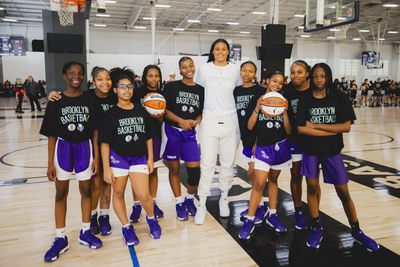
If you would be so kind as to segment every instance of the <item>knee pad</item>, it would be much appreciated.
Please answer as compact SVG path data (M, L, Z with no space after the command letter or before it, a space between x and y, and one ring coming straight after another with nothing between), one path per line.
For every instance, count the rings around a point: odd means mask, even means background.
M200 167L187 167L188 181L188 185L193 186L197 186L199 185L200 175Z

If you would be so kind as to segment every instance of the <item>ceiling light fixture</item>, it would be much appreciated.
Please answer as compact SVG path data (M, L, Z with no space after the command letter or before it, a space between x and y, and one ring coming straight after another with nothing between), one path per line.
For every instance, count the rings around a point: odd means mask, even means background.
M188 19L187 22L190 23L200 23L201 21L200 20L192 19Z
M1 20L8 22L16 22L19 20L14 19L10 19L4 18Z
M300 37L305 38L310 38L312 36L308 35L300 35Z
M208 30L209 33L218 33L220 31L216 30Z
M336 28L331 28L333 29L329 29L329 31L336 32L340 31L340 29Z
M155 7L162 8L170 8L171 6L170 5L160 4L155 4Z
M250 34L252 32L244 31L239 32L242 34Z
M107 25L105 24L94 24L95 27L107 27Z
M337 38L334 36L329 36L325 38L330 39L332 40Z
M116 4L117 2L118 1L106 0L105 3L108 4Z
M177 31L183 31L186 29L182 28L175 28L172 30Z
M231 25L238 25L241 23L235 22L226 22L226 24Z
M397 34L400 32L396 31L389 31L386 33L391 34Z
M134 26L134 29L147 29L147 27L143 26Z
M221 12L223 10L219 8L207 8L208 12L209 11Z
M362 39L360 38L354 38L351 40L356 41L360 41Z
M304 18L305 15L303 14L295 14L294 17L303 18Z
M360 33L366 33L370 32L370 30L359 30Z
M149 17L144 17L141 19L146 20L153 20L153 18ZM157 18L154 19L157 20Z
M266 13L267 12L257 11L253 11L252 14L259 15L265 15Z
M400 6L397 4L392 4L389 3L381 5L384 7L393 8Z
M99 17L110 17L110 15L109 14L97 13L96 16Z

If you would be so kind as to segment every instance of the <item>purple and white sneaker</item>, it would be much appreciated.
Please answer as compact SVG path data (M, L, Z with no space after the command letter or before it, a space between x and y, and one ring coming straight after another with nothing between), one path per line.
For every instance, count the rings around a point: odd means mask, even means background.
M84 232L81 229L78 241L81 244L87 246L92 249L97 249L101 247L102 247L102 241L94 235L92 234L90 230L88 230Z
M157 219L158 218L149 219L146 215L146 219L149 226L150 234L153 239L159 239L161 237L162 231Z
M58 259L60 255L68 250L69 248L68 238L65 235L65 238L60 238L56 237L51 247L46 253L44 257L44 261L48 262L52 262Z

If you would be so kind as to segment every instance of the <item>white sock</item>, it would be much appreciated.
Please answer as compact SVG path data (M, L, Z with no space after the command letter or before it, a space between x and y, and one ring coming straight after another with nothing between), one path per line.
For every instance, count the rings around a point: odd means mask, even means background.
M87 223L82 222L82 232L87 232L85 231L90 230L90 223L91 222Z
M259 206L264 206L264 203L263 196L260 201Z
M100 209L100 216L109 215L109 209Z
M152 216L151 217L149 216L146 217L150 220L153 220L155 218L154 215Z
M255 216L248 216L247 219L253 221L254 221Z
M96 214L97 214L97 210L96 209L91 211L91 216L92 216Z
M183 199L182 196L178 196L180 197L176 197L175 196L176 204L180 204L183 203Z
M187 194L186 198L189 199L194 199L194 194Z
M134 201L134 205L140 205L140 201Z
M132 224L128 223L124 225L123 224L123 228L127 228Z
M268 214L271 215L276 214L277 210L275 209L268 209Z
M65 236L65 227L63 228L56 228L56 237L59 238L65 238L66 234Z

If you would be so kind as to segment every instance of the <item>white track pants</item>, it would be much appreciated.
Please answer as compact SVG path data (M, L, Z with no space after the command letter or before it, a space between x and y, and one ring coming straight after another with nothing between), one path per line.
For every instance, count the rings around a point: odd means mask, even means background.
M221 117L209 116L205 116L200 124L199 137L201 148L201 159L200 164L201 172L201 176L198 189L198 195L201 197L207 197L210 193L211 184L216 166L217 154L219 154L220 167L219 184L221 190L226 192L231 188L233 177L233 166L235 162L236 154L240 138L237 116L238 115L234 114L233 115Z

